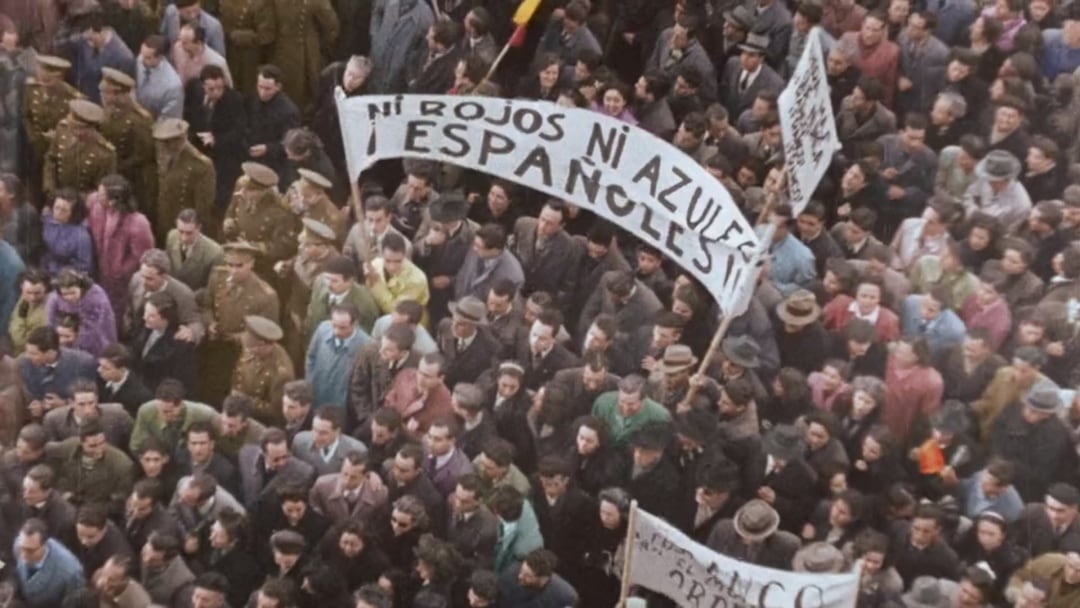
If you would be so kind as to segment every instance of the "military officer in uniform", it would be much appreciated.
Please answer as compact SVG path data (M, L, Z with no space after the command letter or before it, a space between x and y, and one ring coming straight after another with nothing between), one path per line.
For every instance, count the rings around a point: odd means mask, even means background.
M235 89L242 92L255 91L258 67L261 63L262 48L257 40L255 17L258 0L221 0L219 17L226 36L226 53L230 69L233 75Z
M252 417L266 426L283 427L284 421L281 405L285 384L295 378L294 368L284 348L278 342L283 338L283 331L276 322L261 316L251 315L245 317L245 332L242 337L243 351L232 375L232 393L247 396L254 402Z
M248 243L234 242L225 245L225 264L212 269L207 287L199 291L198 300L207 334L200 348L199 356L200 370L200 391L205 403L219 403L228 392L231 373L239 356L241 337L246 328L245 317L251 315L261 316L276 321L279 317L279 303L276 291L253 271L258 249Z
M299 250L294 259L276 263L275 270L281 278L285 292L286 309L284 328L286 349L292 358L294 365L300 368L303 364L307 344L304 333L305 318L313 287L315 281L324 270L325 263L339 253L335 246L336 236L329 226L310 218L303 218L303 228L299 237Z
M99 88L105 115L100 129L102 134L116 148L118 172L129 180L141 211L149 213L157 201L156 186L155 146L152 134L154 121L152 115L136 102L131 92L135 86L134 79L121 71L108 67L102 67L102 78Z
M246 161L242 166L243 174L237 181L237 186L227 209L222 231L227 240L241 239L258 248L261 255L255 269L260 275L274 282L278 277L272 272L276 263L290 258L296 251L297 219L282 204L277 188L279 177L275 171L264 165Z
M72 66L67 60L55 56L41 55L37 57L38 69L36 78L28 78L25 87L23 114L24 125L32 151L32 163L28 170L36 187L40 189L41 168L56 126L67 116L70 110L69 104L72 100L82 98L82 94L73 86L64 81L64 72Z
M105 117L101 107L85 99L76 99L69 102L70 114L58 123L45 156L42 181L44 193L53 193L62 188L72 188L83 194L96 190L101 179L116 172L116 150L97 129Z
M332 187L332 182L320 173L301 167L298 171L300 178L291 184L286 194L288 204L293 212L301 218L310 218L318 221L330 227L335 235L335 242L339 248L343 245L348 228L346 215L330 200L328 193Z
M186 208L194 208L207 227L216 226L214 204L216 188L216 174L212 161L196 149L187 139L188 125L184 120L167 118L158 122L152 130L156 148L158 193L156 205L148 215L155 228L155 236L158 243L165 243L170 229L174 227L179 212ZM216 234L210 234L211 238L216 238Z

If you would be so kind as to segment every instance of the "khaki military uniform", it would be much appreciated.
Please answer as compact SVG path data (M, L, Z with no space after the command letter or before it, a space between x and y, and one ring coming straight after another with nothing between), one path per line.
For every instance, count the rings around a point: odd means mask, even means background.
M307 347L304 330L307 310L315 281L324 270L325 262L339 253L335 248L325 259L310 261L297 256L292 262L287 280L288 298L286 304L285 345L295 364L302 364Z
M235 89L246 94L255 89L258 68L261 62L261 47L256 40L255 23L255 13L260 7L260 0L219 0L220 6L219 18L226 36L226 49Z
M232 390L250 397L255 402L252 417L265 425L283 428L284 422L281 405L285 384L295 378L294 367L285 349L279 344L275 344L271 355L266 358L258 357L246 352L240 358L236 365L232 378Z
M58 125L69 113L69 101L84 97L76 88L62 81L51 87L47 87L34 78L27 78L23 103L23 116L25 128L35 156L36 166L40 167L51 141L51 135Z
M277 322L280 317L280 309L277 294L271 286L257 276L242 285L229 282L227 268L218 266L212 270L207 287L200 291L199 299L204 325L209 328L212 323L217 323L218 337L205 339L200 347L199 358L200 367L199 388L205 402L218 404L227 392L231 373L240 355L239 339L245 328L245 316L250 315L262 316Z
M154 120L151 114L144 108L136 103L129 107L106 107L104 120L100 126L100 133L116 148L117 162L117 171L131 182L134 195L140 206L140 210L152 214L152 209L157 198L156 182L155 145L151 134Z
M164 243L171 228L175 227L175 220L180 211L186 208L194 208L205 222L212 217L216 188L216 174L212 161L196 149L190 143L186 143L170 167L163 166L159 161L157 168L158 196L154 217L157 242Z
M316 202L308 207L304 212L300 214L300 218L308 218L316 220L330 227L334 232L336 236L335 245L340 249L343 244L349 228L345 214L332 203L329 198L324 195L319 198Z
M71 187L83 194L96 189L101 179L117 171L117 159L115 147L100 133L92 127L88 127L78 133L69 118L65 118L58 123L44 160L43 179L42 185L45 192L54 192L60 188Z
M256 247L262 252L256 263L256 269L261 276L269 279L273 277L273 267L276 262L286 260L296 252L297 246L298 220L283 204L275 188L268 188L249 201L242 193L242 184L234 194L225 215L224 235L227 240L243 239ZM238 183L248 179L245 175Z

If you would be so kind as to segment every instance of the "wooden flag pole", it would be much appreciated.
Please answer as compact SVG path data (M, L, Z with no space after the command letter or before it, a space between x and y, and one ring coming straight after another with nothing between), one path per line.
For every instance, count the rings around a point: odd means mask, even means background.
M511 35L511 39L506 42L485 76L477 86L486 82L489 82L494 75L501 62L505 57L511 47L511 43L513 39Z
M724 314L720 325L715 333L695 375L704 376L716 355L723 340L726 336L734 319L734 315ZM760 213L755 228L759 227L769 220L769 216L777 200L777 191L773 190L767 195L765 204ZM693 401L700 389L700 384L692 381L689 386L686 396L680 404L680 408L685 410L692 406ZM745 276L744 281L756 280L760 275L755 272ZM787 169L785 165L780 178L786 180ZM757 286L749 285L744 288L753 289Z
M638 505L637 500L632 500L630 506L627 525L627 533L624 542L624 563L622 569L619 603L617 605L618 608L625 608L628 599L631 586L631 567L635 545L635 533Z

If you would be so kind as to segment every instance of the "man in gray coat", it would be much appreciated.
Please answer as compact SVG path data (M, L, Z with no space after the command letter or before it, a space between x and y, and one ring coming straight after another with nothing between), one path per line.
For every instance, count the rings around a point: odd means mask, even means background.
M125 328L130 332L142 326L142 316L145 304L151 294L161 292L169 294L176 302L180 325L176 333L176 339L198 344L206 332L193 290L187 285L171 275L172 263L168 254L159 248L145 251L140 259L140 269L131 279L128 290L129 302L123 322Z
M701 24L697 17L685 14L679 17L675 25L661 32L654 51L645 67L646 71L657 70L664 73L673 83L682 65L691 65L697 68L703 76L702 84L699 90L699 96L708 102L717 98L717 79L714 67L706 51L697 38Z
M501 279L506 279L512 282L519 290L524 283L525 277L521 264L507 248L507 236L503 228L497 224L486 224L476 231L472 248L467 254L455 278L454 287L455 301L470 295L479 299L486 298L489 287Z
M270 428L264 434L260 445L246 445L241 448L238 457L241 479L244 507L251 511L257 508L277 508L276 490L285 486L296 486L308 490L315 480L314 467L290 454L287 435L281 429Z
M909 16L908 25L900 34L897 41L900 48L900 77L898 83L897 109L900 113L915 112L929 112L936 96L945 84L950 52L949 47L932 34L937 26L937 17L934 12L925 11Z
M425 37L434 20L434 15L428 2L424 0L376 0L370 26L372 42L371 57L374 67L370 82L372 92L385 94L403 92L406 87L406 72L405 67L414 51L426 44Z
M347 454L354 452L365 455L368 449L362 442L341 432L345 419L345 409L338 405L324 405L317 410L312 420L312 430L299 432L293 439L292 452L293 456L312 466L318 476L326 475L339 472Z

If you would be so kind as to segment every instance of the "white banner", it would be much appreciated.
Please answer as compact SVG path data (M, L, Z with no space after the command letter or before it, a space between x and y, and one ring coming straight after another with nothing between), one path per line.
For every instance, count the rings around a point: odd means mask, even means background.
M455 164L515 182L592 211L651 244L702 282L729 315L741 312L733 307L748 263L759 241L724 187L701 166L672 145L642 130L597 112L558 106L549 102L481 97L418 95L344 97L339 91L338 108L352 180L374 161L405 156Z
M632 585L638 585L666 595L681 606L691 608L722 606L756 608L854 608L859 586L858 571L847 574L817 574L788 572L766 568L735 560L714 552L692 540L666 522L637 508L634 536L635 544L631 555L630 580Z
M822 48L820 27L815 27L810 34L799 63L791 79L779 97L778 103L782 132L790 202L796 215L806 206L840 145L836 130Z

